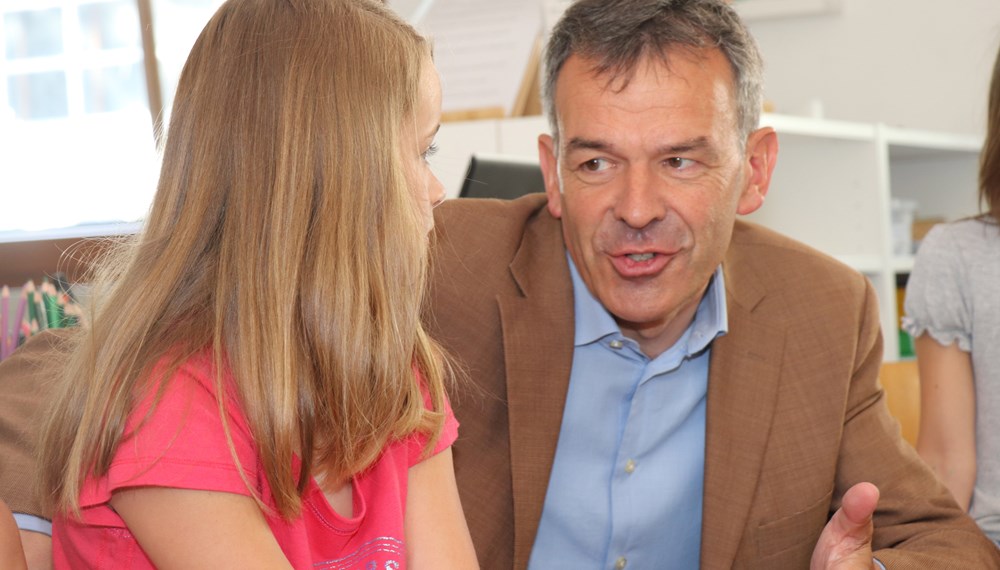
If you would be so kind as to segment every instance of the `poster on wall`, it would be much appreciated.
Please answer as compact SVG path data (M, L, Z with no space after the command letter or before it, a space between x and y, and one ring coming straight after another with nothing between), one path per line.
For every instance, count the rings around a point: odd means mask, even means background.
M843 0L732 0L733 5L744 19L750 20L796 16L831 14L839 13L842 8Z

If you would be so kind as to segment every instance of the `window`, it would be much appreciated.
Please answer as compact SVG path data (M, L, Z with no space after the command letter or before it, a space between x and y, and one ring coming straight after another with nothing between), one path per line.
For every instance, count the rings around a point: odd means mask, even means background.
M26 233L67 228L79 235L101 233L100 226L138 221L145 215L155 189L158 161L150 108L150 99L169 105L180 69L196 36L222 0L4 0L0 7L0 45L4 49L0 61L0 240L25 239ZM155 59L144 46L140 7L150 8L154 34L146 40L147 47L154 46ZM161 85L161 92L150 98L149 85ZM155 81L148 81L146 69L156 73ZM147 67L147 58L157 63Z

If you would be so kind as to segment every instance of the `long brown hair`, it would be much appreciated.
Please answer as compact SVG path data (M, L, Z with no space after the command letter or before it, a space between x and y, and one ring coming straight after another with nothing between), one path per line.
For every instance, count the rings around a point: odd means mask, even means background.
M436 439L443 421L443 366L437 346L425 335L419 320L427 269L426 227L404 178L398 150L401 127L416 109L419 74L430 54L424 38L380 3L363 0L229 0L219 9L198 38L181 73L167 134L157 192L141 234L117 248L94 278L89 323L80 333L47 420L42 446L42 491L52 508L78 513L82 480L106 474L136 399L160 383L151 373L158 362L168 359L166 378L187 357L210 346L215 359L220 412L224 412L223 370L231 374L279 511L287 517L296 514L310 474L341 480L371 465L388 441L422 429ZM413 367L425 376L435 411L426 410ZM298 452L305 467L297 479L290 460Z
M986 214L993 217L1000 224L1000 53L998 53L993 69L991 83L988 98L987 132L980 158L979 185L979 201Z

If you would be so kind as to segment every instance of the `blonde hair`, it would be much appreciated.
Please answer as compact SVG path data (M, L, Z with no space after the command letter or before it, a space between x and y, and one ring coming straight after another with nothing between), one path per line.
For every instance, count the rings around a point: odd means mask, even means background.
M443 362L438 347L425 335L419 320L427 269L427 229L405 180L399 153L402 124L415 113L421 67L430 55L426 41L382 4L365 0L229 0L219 9L198 38L182 71L172 112L156 196L141 234L119 247L95 277L89 325L81 330L43 430L41 492L51 508L77 513L83 479L106 474L136 400L164 380L188 357L210 346L215 358L217 402L225 419L223 370L231 374L279 512L286 517L297 514L309 475L340 479L360 472L376 459L388 441L421 430L436 440L443 422ZM413 368L421 370L435 411L427 410ZM304 469L296 479L290 458L299 453ZM166 358L169 364L162 378L153 376L154 366Z

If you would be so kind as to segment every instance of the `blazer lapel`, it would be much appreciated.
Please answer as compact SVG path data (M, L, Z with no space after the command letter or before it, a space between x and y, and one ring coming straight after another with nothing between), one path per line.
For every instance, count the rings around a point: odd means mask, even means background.
M715 341L712 348L707 401L706 445L701 560L701 568L731 568L744 532L771 426L778 392L780 368L784 346L784 330L752 312L765 294L752 274L748 274L738 262L731 263L732 254L724 264L730 332Z
M496 296L502 324L505 355L515 527L514 568L526 568L539 523L558 439L572 362L574 330L572 288L559 222L542 210L528 225L522 244L509 268L519 291Z

